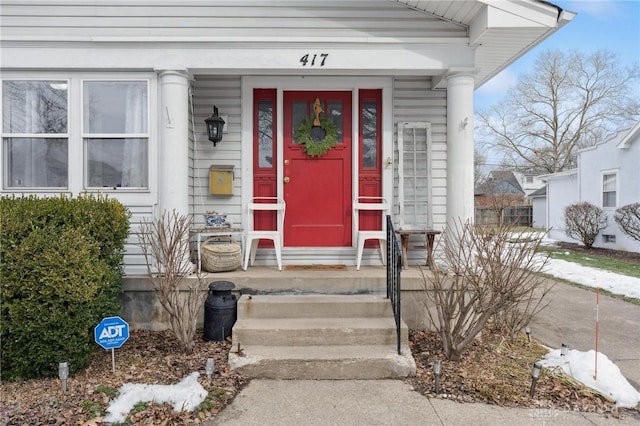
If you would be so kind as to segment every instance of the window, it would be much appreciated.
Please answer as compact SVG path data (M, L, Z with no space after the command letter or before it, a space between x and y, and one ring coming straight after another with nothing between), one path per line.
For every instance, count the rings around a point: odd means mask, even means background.
M4 80L2 86L3 122L2 126L5 176L4 174L4 185L5 189L22 188L50 188L63 189L68 187L68 82L64 80Z
M85 188L120 188L148 188L148 83L144 81L83 81L83 124L82 129L85 146Z
M432 192L431 181L431 127L429 122L400 122L398 126L398 194L400 211L399 218L399 228L404 229L430 229L433 223L431 205L431 196Z
M602 235L603 239L603 242L606 243L615 243L616 241L616 236L614 235L608 234L604 234Z
M617 203L616 199L617 197L617 173L604 173L602 176L602 204L603 208L615 208Z

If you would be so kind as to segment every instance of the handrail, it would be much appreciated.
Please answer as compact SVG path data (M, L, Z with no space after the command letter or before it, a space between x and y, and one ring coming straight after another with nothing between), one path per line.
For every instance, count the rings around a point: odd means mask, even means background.
M391 216L387 214L386 219L386 270L387 298L390 298L396 326L397 346L398 355L401 355L401 284L402 254L397 239Z

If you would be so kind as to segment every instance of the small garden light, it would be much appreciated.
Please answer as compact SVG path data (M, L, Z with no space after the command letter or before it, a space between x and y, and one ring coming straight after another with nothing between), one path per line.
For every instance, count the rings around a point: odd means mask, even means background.
M69 376L69 371L68 362L64 361L59 363L59 377L61 381L62 389L63 393L67 391L67 380Z
M205 366L205 372L207 376L208 380L211 380L211 375L213 374L214 370L214 359L212 358L207 358L207 360Z
M565 356L568 355L569 347L569 345L564 343L561 346L561 356Z
M532 382L530 390L530 396L533 397L535 390L536 385L541 373L542 367L542 365L538 362L537 362L533 364L532 378Z
M525 332L527 336L528 341L530 344L531 340L531 330L529 325L528 324L525 328Z
M434 363L435 386L435 393L439 395L439 382L441 374L441 360L437 359Z

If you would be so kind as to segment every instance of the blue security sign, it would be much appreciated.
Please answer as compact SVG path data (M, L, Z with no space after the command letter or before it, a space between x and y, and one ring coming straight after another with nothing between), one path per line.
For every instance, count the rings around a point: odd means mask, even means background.
M105 349L111 349L120 348L126 341L129 337L129 327L128 323L118 316L104 318L95 328L94 331L95 342L97 343Z

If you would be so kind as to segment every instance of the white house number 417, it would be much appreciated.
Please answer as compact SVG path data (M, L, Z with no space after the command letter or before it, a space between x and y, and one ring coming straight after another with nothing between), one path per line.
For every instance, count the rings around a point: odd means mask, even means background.
M306 54L300 58L300 64L301 62L303 67L308 65L311 67L317 66L324 67L326 60L329 55L328 53L323 53L319 54Z

